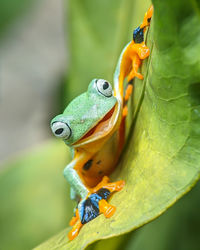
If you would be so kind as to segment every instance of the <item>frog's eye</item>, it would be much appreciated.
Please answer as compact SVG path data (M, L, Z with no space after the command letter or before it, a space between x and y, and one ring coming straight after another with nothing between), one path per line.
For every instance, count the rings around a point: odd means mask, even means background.
M59 122L54 122L51 126L52 131L56 137L62 138L65 139L69 139L69 138L71 135L71 130L69 126L67 126L69 125L63 122L61 122L57 121Z
M98 79L100 80L96 80L96 82L97 90L103 95L107 97L111 97L112 95L112 87L110 83L102 79Z

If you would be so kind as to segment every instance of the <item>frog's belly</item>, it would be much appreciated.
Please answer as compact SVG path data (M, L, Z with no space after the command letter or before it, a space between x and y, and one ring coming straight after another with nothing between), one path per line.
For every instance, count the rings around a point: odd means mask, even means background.
M103 146L99 152L97 153L85 164L84 165L81 170L81 174L83 177L85 181L88 186L92 187L98 184L104 176L111 174L113 170L114 170L118 160L118 154L117 156L118 150L117 137L117 133L115 132L111 137Z

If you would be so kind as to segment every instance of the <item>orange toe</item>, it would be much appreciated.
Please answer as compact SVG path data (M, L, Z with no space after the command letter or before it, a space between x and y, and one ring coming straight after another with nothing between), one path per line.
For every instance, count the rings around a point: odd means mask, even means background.
M76 223L77 220L76 217L74 217L70 220L69 225L72 226Z
M143 80L143 75L139 73L137 73L136 76L138 78L142 80Z
M76 210L74 218L73 216L69 223L70 226L72 226L76 223L79 218L79 213L77 208Z
M109 204L106 200L103 199L99 201L99 209L100 213L103 213L106 218L109 218L115 213L116 209L115 207Z
M122 114L123 117L126 117L128 113L128 107L126 105L123 109Z
M82 224L80 220L78 220L72 229L68 234L69 241L70 240L72 240L77 237L78 234L82 226Z
M128 84L128 87L127 87L124 99L125 101L129 101L128 100L130 97L132 93L133 87L131 84Z
M126 181L120 180L122 181L118 181L114 184L116 184L116 187L115 191L118 191L122 190L123 186L124 188L125 182Z
M131 72L128 76L127 81L128 79L128 83L129 82L135 78L136 77L142 80L143 80L143 75L137 72L133 72L135 73Z
M122 179L121 181L113 182L109 183L102 187L108 189L111 193L115 191L119 191L124 187L125 183Z

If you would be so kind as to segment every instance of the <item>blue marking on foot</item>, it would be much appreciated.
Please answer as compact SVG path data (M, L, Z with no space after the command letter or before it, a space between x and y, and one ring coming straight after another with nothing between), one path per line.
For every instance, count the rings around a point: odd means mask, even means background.
M107 199L110 194L110 192L108 189L102 188L101 189L96 192L97 193L92 194L83 202L81 207L80 214L81 223L84 224L85 224L94 219L99 215L99 201L103 199Z
M135 43L142 43L144 40L144 32L142 27L142 29L139 27L137 27L133 32L133 39Z

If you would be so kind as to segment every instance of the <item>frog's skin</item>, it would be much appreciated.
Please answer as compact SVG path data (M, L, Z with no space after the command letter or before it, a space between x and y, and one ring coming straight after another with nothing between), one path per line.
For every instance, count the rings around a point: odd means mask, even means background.
M111 217L114 213L116 208L108 203L107 199L110 193L121 190L125 183L123 180L110 183L108 176L112 173L116 166L124 144L124 136L125 130L124 124L127 113L127 103L132 91L132 80L135 76L143 80L143 76L137 72L142 60L148 57L149 50L144 43L143 38L144 31L149 24L153 9L151 6L145 15L143 22L134 32L133 41L126 45L121 54L118 62L114 76L114 94L110 84L106 80L100 79L95 79L91 81L87 91L73 100L66 108L62 114L55 117L51 122L51 128L55 136L62 138L67 145L72 149L73 155L73 160L68 164L64 170L64 176L69 183L71 188L71 199L80 200L74 216L69 224L73 227L68 236L71 241L77 236L82 225L95 218L102 213L107 217ZM128 86L124 94L123 81L127 76L128 82Z

